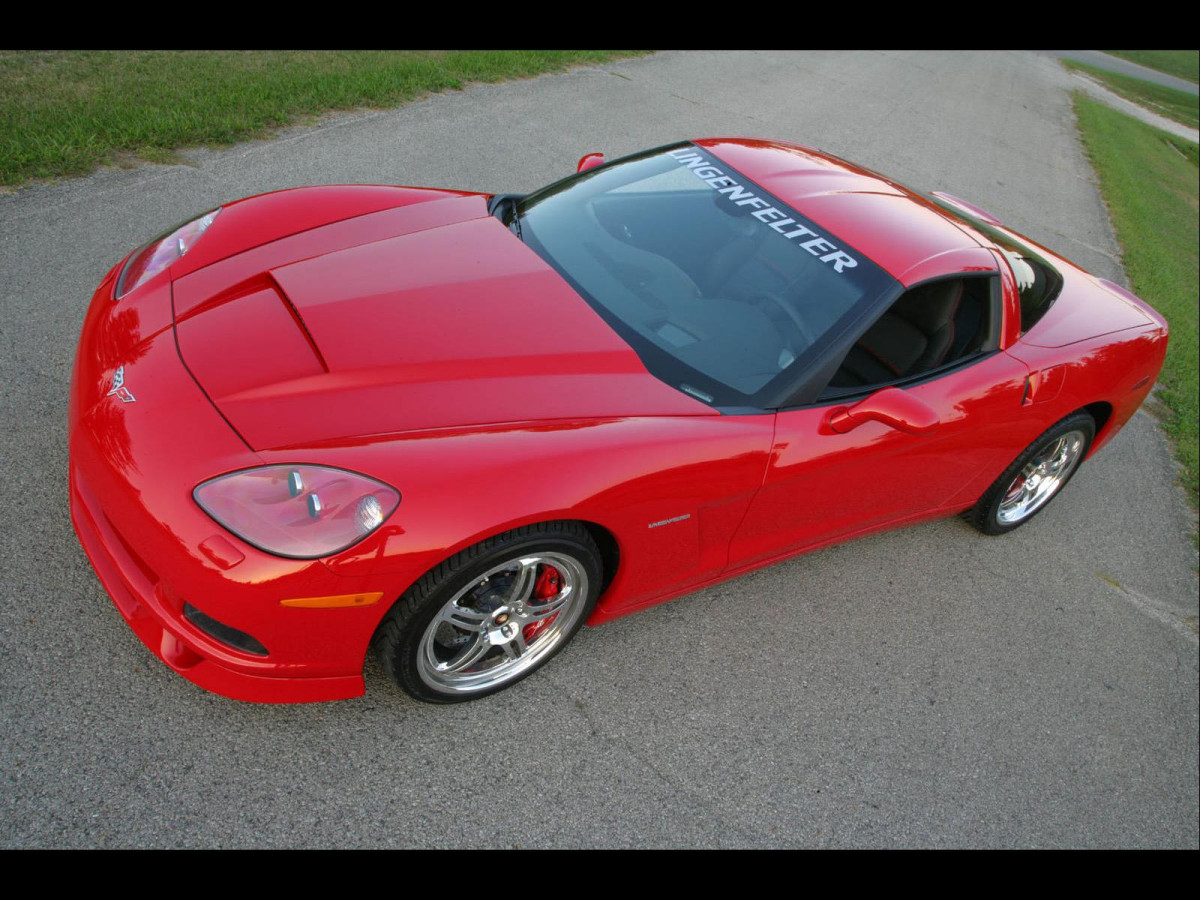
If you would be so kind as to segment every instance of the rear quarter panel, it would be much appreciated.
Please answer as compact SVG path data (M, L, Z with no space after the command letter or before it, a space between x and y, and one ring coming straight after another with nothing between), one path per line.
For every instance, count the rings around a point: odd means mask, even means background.
M1089 456L1101 449L1129 420L1149 394L1162 367L1167 345L1166 326L1151 325L1107 334L1059 347L1042 347L1020 341L1007 352L1027 364L1032 372L1043 372L1062 365L1061 387L1052 398L1033 404L1037 419L1047 427L1074 411L1093 404L1108 404L1113 411L1102 424L1089 452Z

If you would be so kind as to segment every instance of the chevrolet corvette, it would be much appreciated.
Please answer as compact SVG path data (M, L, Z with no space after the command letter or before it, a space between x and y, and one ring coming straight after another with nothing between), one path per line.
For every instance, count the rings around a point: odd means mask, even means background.
M1166 354L1167 322L1143 300L1005 227L994 215L945 193L920 194L865 168L793 143L726 137L681 142L610 161L589 153L570 176L526 195L367 185L304 187L233 201L174 228L120 260L98 286L84 319L69 395L70 511L78 538L107 592L134 632L167 666L204 689L244 701L319 701L361 696L368 651L409 696L432 703L470 700L506 688L548 662L578 631L808 550L889 527L959 514L989 536L1027 524L1127 422L1151 390Z

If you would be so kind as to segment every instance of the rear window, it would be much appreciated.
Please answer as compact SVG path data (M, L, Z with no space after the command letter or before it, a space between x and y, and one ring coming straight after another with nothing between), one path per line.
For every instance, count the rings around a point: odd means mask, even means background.
M682 144L629 157L549 186L517 203L512 227L528 245L558 271L637 352L651 373L689 394L716 406L762 406L833 340L852 312L895 286L895 280L864 255L694 144Z
M1016 279L1020 301L1021 334L1029 331L1049 309L1062 288L1063 280L1058 271L1041 257L1009 240L1007 247L997 238L993 238L1001 247L1001 251L1008 261Z
M1017 240L1010 234L976 218L957 206L952 205L933 195L922 195L953 217L964 221L996 243L1011 267L1017 283L1020 302L1020 330L1022 334L1030 330L1044 315L1057 298L1062 288L1063 278L1056 268L1030 246Z

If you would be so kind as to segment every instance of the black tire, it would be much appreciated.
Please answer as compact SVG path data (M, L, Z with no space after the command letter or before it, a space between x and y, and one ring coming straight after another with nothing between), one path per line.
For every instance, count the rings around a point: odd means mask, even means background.
M601 589L603 568L600 550L586 528L577 522L557 521L522 527L487 539L456 554L425 574L396 602L377 630L375 641L385 672L408 694L421 702L452 703L474 699L500 691L541 668L571 640L593 609ZM550 554L578 565L574 571L578 581L586 580L586 591L580 591L572 601L570 624L560 628L551 647L542 650L528 667L497 684L451 690L429 683L429 666L422 663L427 629L442 627L432 623L463 589L484 590L477 582L497 566L539 554ZM491 651L483 658L495 660L497 651Z
M1079 411L1068 416L1046 430L996 479L965 517L975 528L987 535L998 535L1008 533L1029 521L1053 501L1078 470L1094 439L1096 427L1094 419L1087 412ZM1001 506L1018 477L1033 460L1044 454L1060 440L1073 432L1083 433L1083 445L1074 462L1056 487L1030 511L1015 521L1004 521L1001 517Z

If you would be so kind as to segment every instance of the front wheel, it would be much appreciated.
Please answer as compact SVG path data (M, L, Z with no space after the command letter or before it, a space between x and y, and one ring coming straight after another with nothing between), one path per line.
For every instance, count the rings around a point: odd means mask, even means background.
M515 529L464 550L425 575L397 603L379 628L378 647L385 670L411 697L428 702L458 702L489 694L507 687L541 667L573 637L595 604L601 586L602 568L600 552L587 530L575 522L555 522Z
M1054 498L1070 479L1087 453L1095 434L1095 421L1087 412L1077 412L1058 422L1035 440L991 486L967 515L968 520L983 533L993 535L1007 533L1028 521Z

